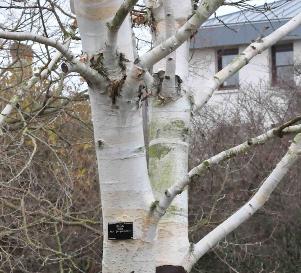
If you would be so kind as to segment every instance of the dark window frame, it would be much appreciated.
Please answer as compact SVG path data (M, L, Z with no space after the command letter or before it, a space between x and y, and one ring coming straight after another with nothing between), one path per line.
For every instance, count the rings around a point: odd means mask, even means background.
M232 47L234 48L230 48L220 49L216 51L217 57L217 71L219 71L223 69L222 57L225 56L229 56L233 55L234 56L238 56L239 54L239 48L237 47ZM219 90L224 90L239 89L239 75L237 84L231 85L226 85L226 87L223 83L219 88ZM239 73L238 71L237 73Z
M293 67L294 65L295 64L281 65L277 65L276 54L276 53L281 52L290 52L294 53L294 50L293 43L287 43L283 44L278 44L271 47L271 54L272 64L271 68L272 72L272 86L286 85L285 84L284 82L279 82L279 80L277 76L277 68L280 67ZM294 74L292 83L295 84L294 78Z

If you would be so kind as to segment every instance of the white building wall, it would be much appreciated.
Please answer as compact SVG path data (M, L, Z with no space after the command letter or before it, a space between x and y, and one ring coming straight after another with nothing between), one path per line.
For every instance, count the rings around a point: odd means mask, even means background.
M247 89L251 87L254 89L259 88L267 89L271 87L272 75L271 49L268 49L263 52L252 59L248 65L247 65L239 71L239 79L240 89ZM216 53L219 48L213 48L209 49L201 49L191 50L190 73L190 86L194 91L201 92L202 86L206 86L206 82L217 72L217 58ZM222 104L226 102L227 98L234 99L239 91L239 89L233 90L217 90L208 104ZM301 40L293 43L294 45L294 56L295 62L298 66L295 77L297 86L301 86ZM239 47L239 52L242 52L246 48L246 44Z
M213 109L230 117L237 105L238 100L241 100L244 95L243 91L255 101L259 98L262 99L262 104L264 104L264 101L269 101L276 105L279 110L279 114L284 113L287 107L286 96L278 95L281 93L289 92L289 90L282 90L275 91L276 88L271 86L272 78L272 66L271 49L268 49L263 52L252 59L249 64L239 71L239 79L240 89L230 90L217 90L211 99L208 103L208 106L213 106ZM200 49L191 51L190 72L190 85L194 92L202 92L202 87L206 86L206 81L213 77L217 70L217 57L216 53L219 48L212 48L210 49ZM299 65L299 71L300 75L295 74L296 84L301 85L301 40L293 43L294 45L294 55L295 63ZM273 116L264 110L264 105L253 106L255 107L251 111L260 112L264 112L267 127L275 122ZM242 109L241 108L240 114L246 118L249 114ZM239 46L239 52L241 52L245 49L246 45Z
M295 79L296 85L301 86L301 40L295 42L293 47L294 53L294 60L296 67L295 75Z
M209 80L215 74L217 69L216 66L216 50L214 49L198 49L194 50L190 50L190 61L189 63L190 67L190 77L192 85L192 87L197 89L202 87L206 80Z

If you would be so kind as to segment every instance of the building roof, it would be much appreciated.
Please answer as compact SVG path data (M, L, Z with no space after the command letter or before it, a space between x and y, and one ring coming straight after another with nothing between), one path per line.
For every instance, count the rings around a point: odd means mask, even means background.
M281 0L271 3L256 7L256 10L243 10L210 19L204 24L202 26L192 42L190 47L195 48L226 47L233 45L239 45L248 44L260 37L268 35L276 29L283 25L290 19L301 12L301 0ZM301 39L301 27L299 27L282 40L297 40Z
M261 22L272 21L287 20L295 16L301 12L301 0L279 0L281 1L276 1L272 3L266 4L256 7L256 9L240 10L242 11L235 12L214 18L207 21L203 26L204 27L221 25L222 24L230 25L235 24L239 24L251 22Z

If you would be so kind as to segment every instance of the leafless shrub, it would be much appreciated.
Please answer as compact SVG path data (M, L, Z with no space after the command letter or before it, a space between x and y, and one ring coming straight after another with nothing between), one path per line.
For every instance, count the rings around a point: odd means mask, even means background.
M299 165L286 177L281 186L272 196L267 206L247 223L220 243L195 267L194 272L296 272L301 269L300 258L301 253L300 236L301 232L300 225L301 191L299 175L301 169ZM205 110L199 113L194 119L190 164L194 166L206 158L255 136L267 129L292 118L300 113L301 99L300 93L298 89L282 90L258 90L250 88L246 90L241 90L233 101L233 98L226 102L226 109L207 106ZM197 179L189 189L190 197L190 235L193 241L197 241L204 235L218 225L252 196L259 185L258 181L263 181L287 149L289 137L284 137L265 145L216 167L205 175Z

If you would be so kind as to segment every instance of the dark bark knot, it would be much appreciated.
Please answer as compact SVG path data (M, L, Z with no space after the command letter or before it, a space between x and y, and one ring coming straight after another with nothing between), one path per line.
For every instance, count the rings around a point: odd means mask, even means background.
M156 273L187 273L183 267L181 266L163 265L165 266L160 266L156 268Z
M165 75L165 71L161 70L156 73L153 74L154 81L153 85L154 91L153 89L153 94L160 95L158 94L165 95L161 93L163 92L162 88L163 80L174 80L175 82L175 91L176 91L178 96L180 96L181 95L182 85L183 80L177 74L173 79L169 76L171 75ZM171 59L173 58L168 58L169 61L173 60Z

